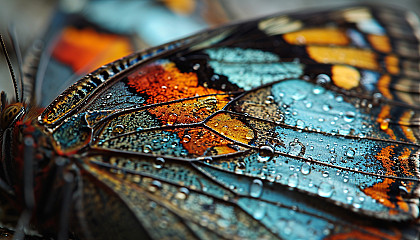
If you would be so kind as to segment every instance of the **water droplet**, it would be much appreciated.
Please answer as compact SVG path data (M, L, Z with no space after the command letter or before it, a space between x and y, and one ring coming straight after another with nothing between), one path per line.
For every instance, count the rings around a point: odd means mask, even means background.
M220 219L216 221L218 222L217 223L218 227L225 229L229 227L230 223L231 222L225 219Z
M351 111L347 111L344 116L344 121L347 122L353 122L355 118L355 113Z
M325 88L324 88L320 86L315 86L313 89L313 94L317 95L322 94L325 92Z
M152 150L152 146L150 145L147 145L143 146L143 152L146 153L150 153Z
M330 235L331 231L330 229L326 228L322 231L323 233L323 234L327 236Z
M336 96L335 100L338 102L342 102L343 101L343 97L341 95L337 95L339 96Z
M253 216L256 220L260 220L263 219L266 213L266 208L267 210L266 204L263 202L259 202L257 207L254 209Z
M196 71L200 68L200 64L199 63L195 63L192 68L194 68L192 69Z
M191 136L187 134L185 136L184 134L182 141L185 143L187 143L191 141Z
M249 193L250 191L250 196L255 198L259 198L262 194L263 188L263 182L259 179L254 179L250 186Z
M343 182L346 183L349 181L349 176L347 175L345 175L343 179Z
M390 120L388 119L382 119L384 120L380 121L380 129L383 130L387 130L389 127Z
M291 235L293 233L293 229L289 226L287 226L283 228L283 233L286 235Z
M266 97L265 104L269 105L270 104L274 103L274 96L269 95L269 96Z
M331 197L334 191L334 186L329 183L325 182L321 182L321 183L318 188L318 192L319 196L328 198Z
M343 135L347 135L350 134L350 133L352 130L351 126L349 124L345 124L339 127L342 127L339 129L339 133Z
M163 158L159 157L155 159L154 164L153 166L157 169L161 169L164 165L165 164L165 160Z
M263 147L262 145L259 149L258 161L261 162L265 162L273 158L274 154L274 149L272 147L265 145Z
M324 178L328 178L329 176L329 172L328 171L324 171L322 174L322 175Z
M373 96L373 102L372 100L373 104L377 105L375 104L379 104L379 102L380 102L382 98L382 94L380 93L374 93Z
M189 190L187 188L183 187L182 186L176 194L175 193L175 198L180 200L184 200L188 197L189 193Z
M292 95L291 98L296 101L300 101L306 98L307 96L307 92L303 91L296 90Z
M158 180L153 180L151 184L149 185L148 190L153 193L160 189L162 186L161 182L157 181Z
M246 165L245 162L237 162L237 164L236 164L238 168L243 170L246 169Z
M355 150L351 148L348 148L347 153L346 151L346 156L350 158L353 158L355 155Z
M303 120L299 119L296 121L296 127L300 129L304 129L305 128L305 124Z
M288 151L288 155L289 154L293 156L303 156L306 150L306 148L302 143L297 140L299 139L295 139L295 140L289 143Z
M298 186L299 182L299 178L297 174L295 173L293 174L291 174L288 179L288 186L293 188Z
M305 175L306 175L310 174L311 170L311 166L310 163L303 163L301 167L301 173Z
M173 113L171 113L168 117L166 121L166 125L168 126L172 126L173 125L177 122L178 116L177 114Z
M213 75L211 78L211 81L218 81L220 79L219 75L215 75L217 74Z
M319 74L316 78L316 82L317 84L324 85L330 82L331 80L330 76L329 76L326 74Z
M123 133L125 128L124 125L119 124L115 126L112 131L114 134L121 134Z
M312 106L312 102L307 102L305 105L306 108L311 108Z
M401 195L405 196L409 194L407 188L404 186L400 185L399 187L400 193Z
M323 111L327 111L331 110L331 106L327 104L324 104L322 107Z
M363 198L365 197L356 197L358 198L354 198L353 201L352 206L357 209L360 209L362 206L365 199Z

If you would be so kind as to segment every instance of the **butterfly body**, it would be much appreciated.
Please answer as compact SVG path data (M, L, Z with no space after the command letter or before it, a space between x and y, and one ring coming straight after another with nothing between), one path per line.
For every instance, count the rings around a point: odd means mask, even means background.
M135 239L141 237L157 239L212 239L216 238L237 239L415 239L419 233L419 165L418 90L418 54L406 50L408 46L416 48L419 42L413 32L419 24L407 13L392 9L363 6L313 13L272 16L208 31L122 58L100 68L82 78L66 90L43 110L26 108L26 116L19 115L19 104L4 111L2 141L2 193L18 208L18 227L36 226L43 234L65 239L70 231L79 239ZM400 28L385 23L392 18Z

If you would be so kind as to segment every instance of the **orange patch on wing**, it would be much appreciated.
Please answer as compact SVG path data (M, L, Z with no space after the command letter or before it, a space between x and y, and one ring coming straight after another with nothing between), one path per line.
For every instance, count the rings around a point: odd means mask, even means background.
M385 168L386 169L386 173L390 175L395 176L395 174L392 168L394 165L394 163L392 159L391 159L394 154L394 150L393 150L395 146L390 145L392 146L388 146L382 149L381 152L376 155L375 158L379 160Z
M345 45L349 44L349 40L346 35L344 31L339 29L333 28L314 28L312 29L305 29L298 31L284 34L283 36L284 40L291 44L297 45L310 44L333 45Z
M377 183L372 186L373 187L366 188L362 190L365 194L376 200L380 203L387 207L391 208L395 208L396 207L394 203L389 200L388 197L387 193L390 189L391 183L392 185L395 181L396 180L387 178L382 182Z
M409 212L410 208L408 204L403 200L401 196L395 196L394 202L391 202L387 193L390 189L391 185L396 181L393 179L386 178L383 182L378 182L380 183L375 184L371 187L362 190L365 194L376 200L380 203L390 208L395 209L397 208L405 212ZM398 214L398 211L395 210L388 213L392 214Z
M133 50L129 39L126 37L114 34L100 33L91 28L79 29L73 27L69 27L64 29L58 41L53 50L53 57L62 62L71 66L74 72L78 74L83 74L94 70L103 65L130 54Z
M234 143L233 142L224 138L213 132L209 130L202 127L197 128L191 129L184 130L186 129L176 130L169 130L176 132L180 139L183 146L189 153L194 155L201 156L205 155L209 151L218 151L213 155L217 154L218 155L232 153L237 151L227 146Z
M397 208L405 212L409 212L409 205L403 200L401 196L394 196L395 200L391 202L389 198L388 193L391 189L391 185L396 181L395 179L385 178L383 182L376 183L372 187L366 188L362 190L365 194L376 200L383 205L393 209ZM375 157L377 159L382 163L382 165L386 170L386 174L390 176L396 176L396 174L392 168L396 165L393 159L395 146L387 146L380 151ZM407 167L408 165L408 157L411 152L406 148L399 158L400 162L404 165L404 161L407 161ZM390 211L390 214L398 214L398 211Z
M247 126L241 121L237 119L226 113L221 113L223 114L218 114L211 118L206 124L208 126L216 131L222 135L227 137L231 139L242 143L247 144L254 138L254 133L252 129Z
M393 99L393 95L391 94L389 86L391 81L391 77L388 75L382 75L379 80L378 83L378 88L381 94L385 97L389 99Z
M370 34L366 36L368 40L374 49L383 53L387 53L391 52L392 48L388 37L387 36Z
M390 116L390 112L391 108L389 105L386 105L381 108L381 111L378 116L376 122L379 123L380 127L380 129L386 132L391 138L391 139L396 140L396 137L392 129L389 128L389 124L390 120L389 121Z
M323 239L326 240L346 240L350 239L369 240L381 240L385 239L392 240L400 240L402 236L400 232L395 230L394 229L394 234L391 234L387 232L382 232L376 228L361 226L358 227L363 230L355 230L350 232L344 233L340 233L329 236Z
M161 65L154 64L143 67L138 71L128 76L128 85L136 90L139 94L143 94L147 95L147 104L152 104L161 103L169 101L179 100L184 98L201 96L211 94L223 93L223 91L216 90L211 88L207 88L199 85L197 75L194 73L181 73L172 61Z
M334 65L331 70L332 74L332 79L335 85L341 88L348 90L358 86L360 82L360 74L358 70L352 67L347 66L343 65Z
M384 58L387 71L391 73L392 74L398 74L400 70L399 67L399 61L397 57L392 55L389 55Z
M190 14L194 11L196 7L196 3L195 0L163 0L164 4L171 10L176 13L180 14L184 14L186 15Z
M409 159L411 154L411 150L407 148L404 148L404 149L400 156L398 157L400 165L403 170L404 174L412 176L416 176L409 170L411 169L409 165Z
M379 65L377 61L377 56L374 52L367 50L345 47L339 47L317 46L307 46L306 48L309 56L314 60L320 63L339 64L347 64L356 67L364 68L374 70L379 70Z
M161 120L167 125L184 124L195 123L200 122L204 120L213 113L221 109L230 102L230 95L215 95L193 99L186 100L179 102L175 102L170 104L158 106L147 110Z
M408 123L409 125L413 112L411 111L405 111L402 115L399 121L400 125L401 123L400 127L403 131L404 134L407 139L414 143L418 142L411 127L406 126Z

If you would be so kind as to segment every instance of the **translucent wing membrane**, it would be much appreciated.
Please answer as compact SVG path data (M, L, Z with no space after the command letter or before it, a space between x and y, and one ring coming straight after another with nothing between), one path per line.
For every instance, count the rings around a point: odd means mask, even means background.
M78 170L77 194L73 196L76 210L72 218L79 236L103 238L147 236L151 238L208 239L220 238L233 239L416 239L419 233L417 222L419 212L419 89L418 20L412 13L387 8L366 6L319 12L273 16L209 31L115 61L84 77L53 101L39 117L38 126L47 130L56 153L69 159Z

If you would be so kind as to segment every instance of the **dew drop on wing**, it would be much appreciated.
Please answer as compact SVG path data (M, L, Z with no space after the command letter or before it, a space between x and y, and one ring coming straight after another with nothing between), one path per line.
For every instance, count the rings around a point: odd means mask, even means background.
M251 184L250 187L249 192L251 197L257 198L261 197L263 190L263 182L259 179L254 179Z

